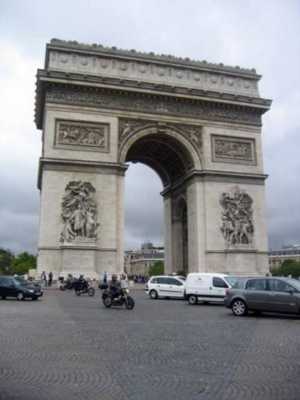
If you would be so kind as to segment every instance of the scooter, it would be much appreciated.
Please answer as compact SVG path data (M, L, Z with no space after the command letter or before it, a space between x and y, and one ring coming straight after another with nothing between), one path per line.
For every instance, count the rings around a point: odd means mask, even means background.
M129 295L129 291L127 288L124 288L120 289L120 295L116 297L113 297L111 293L108 289L105 289L102 294L102 299L103 303L106 308L109 308L113 306L121 306L125 305L126 309L131 310L134 308L135 304L134 299Z

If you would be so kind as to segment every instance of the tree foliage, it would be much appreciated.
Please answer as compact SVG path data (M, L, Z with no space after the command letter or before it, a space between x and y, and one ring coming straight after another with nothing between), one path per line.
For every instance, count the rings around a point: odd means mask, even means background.
M36 267L36 256L30 254L26 252L24 252L14 257L14 258L12 262L12 270L14 274L16 274L20 275L25 274L31 269L35 269Z
M31 269L36 269L36 256L30 254L26 252L21 253L15 256L10 250L2 249L0 247L0 274L11 275L15 274L22 275L27 273Z
M164 274L164 263L161 261L156 261L149 269L149 276L161 275Z
M281 265L281 266L270 269L273 276L293 276L291 277L296 278L300 277L300 262L295 261L290 259L286 259Z
M9 274L14 256L9 250L4 249L0 249L0 273L3 274Z

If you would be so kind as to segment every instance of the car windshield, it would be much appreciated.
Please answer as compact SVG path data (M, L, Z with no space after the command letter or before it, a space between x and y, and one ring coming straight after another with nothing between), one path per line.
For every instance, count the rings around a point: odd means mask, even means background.
M14 279L19 282L22 283L27 283L27 282L23 277L17 276L19 277L15 277Z
M247 278L240 277L236 277L235 281L232 286L232 288L237 289L243 289L246 281L247 281Z
M300 281L295 279L289 278L285 280L288 282L286 283L288 283L298 290L300 291Z
M237 282L242 280L244 279L243 277L233 276L225 276L224 278L231 287L234 287Z
M13 282L15 286L21 286L22 282L18 281L20 280L14 279L13 278Z

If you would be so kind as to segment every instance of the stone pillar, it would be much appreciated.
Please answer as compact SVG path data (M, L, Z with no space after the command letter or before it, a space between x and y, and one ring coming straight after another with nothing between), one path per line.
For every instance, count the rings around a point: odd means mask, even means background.
M206 225L205 210L204 189L203 182L193 179L187 187L187 204L188 236L188 260L189 272L206 272L206 260L205 256L206 240Z
M173 241L172 245L173 257L174 261L172 272L176 272L184 270L183 269L183 251L182 230L182 222L179 216L178 215L174 215L172 221L172 233Z
M164 199L164 231L165 253L165 257L164 261L165 271L166 274L169 274L173 272L173 251L172 253L173 247L173 240L172 217L172 201L170 196L165 194Z

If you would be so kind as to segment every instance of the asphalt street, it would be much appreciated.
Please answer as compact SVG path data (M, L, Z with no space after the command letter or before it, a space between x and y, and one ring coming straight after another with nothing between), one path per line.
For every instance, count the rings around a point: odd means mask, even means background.
M230 311L219 305L203 305L191 306L180 300L150 300L143 291L131 291L136 301L136 307L132 312L122 308L106 309L102 305L99 290L93 299L86 296L77 297L71 292L47 291L42 300L35 302L29 300L22 302L11 300L0 301L0 400L7 400L154 400L158 399L221 400L300 400L300 317L267 315L238 318L233 316Z

